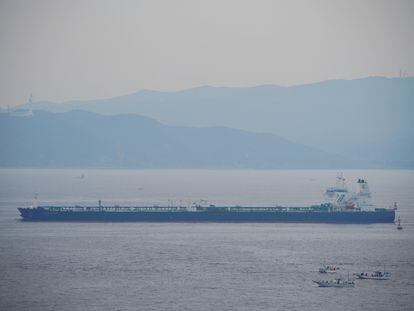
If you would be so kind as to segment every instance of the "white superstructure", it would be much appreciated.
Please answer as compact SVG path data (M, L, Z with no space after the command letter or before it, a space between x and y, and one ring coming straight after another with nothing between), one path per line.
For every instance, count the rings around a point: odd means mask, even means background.
M334 208L341 209L345 209L372 210L374 206L371 199L371 193L368 184L368 182L364 179L359 178L357 181L357 189L355 192L349 191L345 183L345 178L343 178L342 174L338 174L337 179L337 186L328 188L326 192L332 203Z

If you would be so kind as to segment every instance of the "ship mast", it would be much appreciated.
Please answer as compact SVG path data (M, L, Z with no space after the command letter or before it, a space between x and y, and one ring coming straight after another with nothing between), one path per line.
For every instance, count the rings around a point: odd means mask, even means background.
M33 202L34 207L37 208L38 206L38 197L39 193L34 193Z
M32 94L31 92L27 103L28 107L28 115L31 116L33 114L32 107L33 102L32 98Z

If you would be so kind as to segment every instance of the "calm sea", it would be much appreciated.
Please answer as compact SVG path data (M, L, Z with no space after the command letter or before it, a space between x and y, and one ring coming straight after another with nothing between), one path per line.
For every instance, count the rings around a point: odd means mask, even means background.
M1 169L0 174L0 310L267 310L414 310L414 171L392 170L343 171L351 189L358 177L368 180L376 205L387 207L396 201L404 229L399 232L393 224L353 225L313 224L262 224L172 223L41 223L20 222L16 207L33 205L33 194L38 193L39 204L80 204L97 205L100 198L104 204L189 204L202 200L215 204L248 205L309 205L323 201L323 192L326 187L334 185L337 172L324 170L248 171L168 170L59 170ZM318 288L311 280L325 278L315 271L324 263L340 265L340 275L345 278L355 272L387 269L393 274L390 281L357 281L355 288Z

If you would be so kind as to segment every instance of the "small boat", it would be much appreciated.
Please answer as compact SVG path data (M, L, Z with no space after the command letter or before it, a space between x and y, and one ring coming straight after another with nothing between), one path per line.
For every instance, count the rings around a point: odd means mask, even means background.
M338 272L338 271L340 268L336 266L330 265L326 265L320 268L319 269L319 273L334 273Z
M330 287L345 288L354 287L355 285L354 281L352 280L346 280L339 278L331 280L316 280L318 281L313 280L314 283L318 284L319 287Z
M364 272L353 274L359 279L364 279L383 280L389 280L391 275L389 272L386 272L376 271L372 273L368 273Z
M404 229L403 228L401 225L401 221L399 216L398 218L397 225L397 229L400 230Z

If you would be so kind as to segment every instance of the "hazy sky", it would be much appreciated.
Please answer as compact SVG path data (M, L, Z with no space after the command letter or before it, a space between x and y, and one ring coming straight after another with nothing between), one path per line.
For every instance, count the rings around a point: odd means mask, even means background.
M25 102L32 91L35 100L61 100L102 98L126 94L142 89L175 90L204 85L231 86L249 86L261 84L291 85L340 78L349 79L374 75L397 76L401 67L411 76L414 72L414 1L376 0L313 1L309 0L265 1L188 0L178 1L96 1L72 0L68 1L42 0L30 1L0 0L0 106L15 105Z

